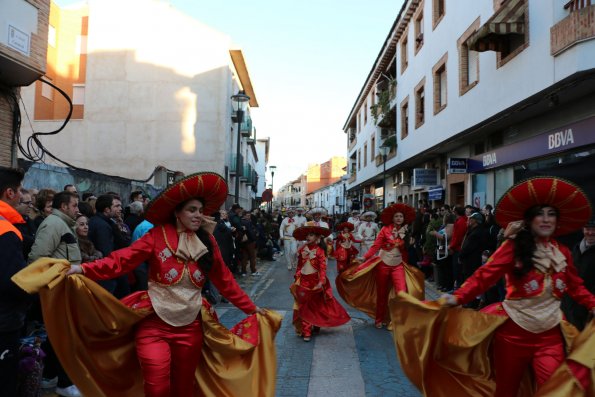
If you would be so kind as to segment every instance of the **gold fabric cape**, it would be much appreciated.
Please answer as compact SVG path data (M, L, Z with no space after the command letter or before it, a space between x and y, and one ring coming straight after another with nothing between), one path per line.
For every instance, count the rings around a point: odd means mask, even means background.
M405 373L412 382L425 396L438 397L471 397L494 396L495 384L490 359L490 345L494 332L508 317L483 313L468 309L442 307L438 301L422 302L407 294L399 293L399 299L393 299L388 303L394 328L393 337L398 356ZM583 390L564 362L546 383L534 394L530 370L525 376L518 397L538 396L543 397L595 397L595 321L594 319L580 335L575 328L565 321L561 325L569 358L591 369L591 384L589 390Z
M349 305L365 313L369 316L374 319L376 312L377 290L375 273L374 269L382 260L378 257L374 257L366 262L354 265L338 275L335 280L338 293L345 301ZM423 273L414 267L406 264L403 264L405 270L406 282L409 293L419 299L423 299L425 286ZM394 290L391 288L389 299L396 297ZM389 323L388 310L385 322Z
M126 306L93 281L81 275L64 276L70 266L67 261L48 258L41 258L13 276L12 280L28 293L40 293L43 314L48 335L59 358L68 375L79 388L83 395L97 397L131 397L144 395L142 375L135 348L134 335L134 326L153 310L134 310ZM258 344L254 346L231 332L218 322L214 314L204 306L201 310L204 338L201 362L195 374L200 390L195 390L194 396L230 397L243 396L275 396L276 356L274 338L281 325L281 317L275 312L266 310L264 314L256 314L260 334Z

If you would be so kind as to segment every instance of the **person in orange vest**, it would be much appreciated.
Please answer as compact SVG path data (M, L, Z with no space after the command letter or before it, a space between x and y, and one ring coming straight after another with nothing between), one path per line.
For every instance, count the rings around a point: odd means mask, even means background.
M24 171L17 169L0 167L0 290L0 351L0 397L13 397L17 395L19 339L25 323L26 310L30 301L30 296L11 281L11 277L27 265L23 253L23 236L14 225L25 223L24 218L16 211L21 195L21 184L24 177Z

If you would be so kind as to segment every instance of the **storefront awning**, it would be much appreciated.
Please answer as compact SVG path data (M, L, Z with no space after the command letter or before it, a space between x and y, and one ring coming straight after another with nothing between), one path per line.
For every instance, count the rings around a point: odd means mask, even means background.
M488 51L502 51L508 46L509 35L525 35L525 20L524 15L527 9L527 0L508 0L495 13L477 32L470 36L466 43L470 50L481 52Z

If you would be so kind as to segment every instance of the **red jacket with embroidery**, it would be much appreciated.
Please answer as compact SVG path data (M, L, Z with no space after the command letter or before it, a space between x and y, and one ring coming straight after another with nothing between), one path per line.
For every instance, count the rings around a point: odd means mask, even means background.
M155 282L166 285L176 284L181 278L185 267L188 269L191 281L198 288L202 288L206 280L206 276L197 262L191 261L186 263L175 256L178 244L178 235L173 224L153 228L142 237L128 247L112 252L108 257L92 262L82 264L84 275L94 280L111 279L131 271L143 262L147 262L149 266L149 280ZM230 271L223 260L215 238L209 235L212 248L213 263L208 277L222 294L232 303L246 313L252 313L256 309L255 305L242 289L238 285Z
M364 259L367 260L376 254L381 249L387 251L391 251L394 247L398 248L402 256L403 262L408 263L408 255L407 246L405 241L409 236L408 232L405 236L405 239L401 239L400 237L394 238L393 233L393 229L397 227L393 224L387 226L383 226L371 247L364 256Z
M506 299L515 300L534 297L543 293L546 277L551 277L553 295L560 300L565 292L578 303L590 309L595 307L595 296L588 291L583 284L583 280L579 277L573 263L571 254L568 248L554 240L549 241L557 247L566 258L567 266L560 272L553 271L547 274L541 272L535 267L522 277L518 277L514 273L515 262L514 255L514 243L506 240L502 245L490 258L487 263L479 268L472 276L468 278L454 294L457 298L459 303L464 304L469 302L495 284L503 275L506 280Z
M305 255L304 250L306 246L310 250L316 248L316 253L313 258L309 259L310 263L318 272L319 282L324 285L327 278L326 277L327 262L326 257L322 248L315 244L308 244L301 247L298 251L298 262L296 272L296 278L301 275L301 270L305 264L307 260L303 255Z

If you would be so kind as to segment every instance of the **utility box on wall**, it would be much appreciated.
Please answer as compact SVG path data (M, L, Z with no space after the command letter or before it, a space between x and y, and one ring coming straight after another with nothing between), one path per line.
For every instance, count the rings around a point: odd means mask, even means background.
M46 73L46 65L50 4L50 0L0 0L0 84L11 87L27 86Z

